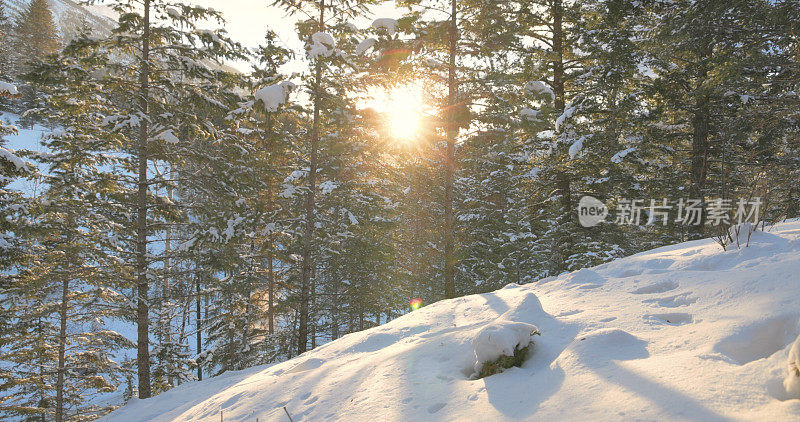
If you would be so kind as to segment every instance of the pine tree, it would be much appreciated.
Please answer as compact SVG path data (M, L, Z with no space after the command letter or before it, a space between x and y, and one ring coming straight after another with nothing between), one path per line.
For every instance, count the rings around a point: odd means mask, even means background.
M132 345L124 336L107 328L106 324L123 321L128 303L121 291L130 282L121 257L123 249L124 208L119 201L122 189L120 178L113 170L120 143L117 137L97 130L105 114L113 107L107 99L96 94L102 85L93 72L108 62L108 57L99 52L97 44L84 37L69 45L62 56L38 65L26 76L37 88L47 93L47 102L39 118L67 129L55 133L45 140L45 147L52 153L38 157L50 169L43 177L47 187L34 210L35 226L28 232L30 247L25 269L16 279L12 293L16 305L25 304L27 311L14 319L16 332L25 333L35 326L33 341L23 340L10 345L13 353L6 359L18 363L17 389L22 392L9 412L21 415L29 414L52 415L57 421L97 417L115 407L96 405L94 398L113 392L121 383L125 370L113 357L114 352ZM43 361L27 362L31 354L40 355Z
M12 58L14 65L15 74L23 74L27 69L26 64L43 60L47 56L58 52L61 47L57 29L52 12L46 0L32 0L15 20L13 41L14 51Z
M331 114L346 110L337 103L342 99L327 94L333 82L342 79L334 79L329 72L332 66L341 66L345 64L331 32L346 30L345 21L367 11L365 6L376 2L361 0L356 2L342 1L325 2L324 0L292 1L276 0L274 4L283 8L290 13L314 16L313 20L301 22L298 27L301 38L307 42L307 53L312 65L311 73L306 79L311 100L308 135L307 153L300 171L305 182L304 193L303 228L299 236L301 240L300 253L299 293L297 299L298 305L297 352L302 353L308 350L311 333L311 309L316 269L317 257L316 220L318 211L317 194L321 182L318 173L328 163L320 161L322 149L339 141L336 131L337 127L328 124Z
M774 84L776 71L785 67L785 44L777 48L766 48L767 44L779 45L785 29L771 13L784 9L785 5L766 2L738 2L730 4L680 2L673 4L654 2L643 15L644 24L653 28L643 42L645 57L654 75L645 88L651 112L648 116L653 138L666 139L680 176L677 195L691 196L706 205L711 198L730 200L755 196L769 197L770 185L760 175L770 163L777 163L778 151L784 143L786 126L776 120L769 104L785 89L792 90L784 83ZM699 225L689 225L689 235L694 238L711 234L727 234L727 224L711 228L704 211ZM759 193L752 190L757 185Z
M0 1L0 75L3 75L8 78L12 73L13 56L12 54L14 47L13 39L11 37L13 33L13 25L9 16L7 15L4 1Z

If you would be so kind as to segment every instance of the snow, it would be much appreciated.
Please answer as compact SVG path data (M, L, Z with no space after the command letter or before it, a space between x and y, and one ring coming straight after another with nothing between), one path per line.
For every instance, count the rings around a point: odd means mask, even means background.
M502 320L499 320L487 325L478 332L472 342L476 360L474 367L475 373L479 373L484 363L493 361L502 356L513 356L516 347L523 348L529 345L533 339L533 333L538 332L538 328L534 325L522 322L518 322Z
M163 141L170 144L176 144L180 143L180 141L178 137L174 134L173 130L169 129L162 132L155 136L155 139Z
M564 122L568 119L571 118L577 109L577 107L571 105L566 107L563 113L556 118L555 127L557 131L562 127Z
M0 148L0 158L8 161L14 165L17 171L23 170L27 167L27 163L16 155L11 150L1 147Z
M800 336L794 341L789 353L788 366L786 377L784 381L784 386L789 396L791 397L800 399Z
M540 114L539 110L535 110L530 108L523 108L519 113L522 118L528 121L538 121L539 119L539 114Z
M800 420L800 399L797 380L790 377L789 361L797 363L800 350L796 340L800 331L800 220L779 224L768 233L753 233L749 247L730 247L726 252L712 239L692 241L649 251L594 267L524 285L511 284L498 291L433 303L378 327L348 335L285 362L231 373L200 382L189 382L149 400L135 400L107 417L106 421L177 420L288 421L284 407L295 421L326 421L375 418L387 420L605 420L616 421L639 420ZM502 333L504 347L518 340L528 323L539 328L530 357L521 367L478 380L470 379L476 360L475 341L493 332Z
M376 44L377 40L373 38L367 38L359 43L356 47L355 52L358 55L362 55Z
M325 181L321 183L320 183L319 187L322 195L326 195L329 194L339 186L334 182L332 181Z
M618 152L612 156L611 161L612 162L617 164L622 162L625 156L626 156L630 153L636 150L636 148L628 148Z
M256 101L261 101L268 112L276 112L280 106L287 102L289 93L297 87L294 83L287 81L282 81L282 82L264 87L257 90L253 94Z
M584 137L580 137L580 138L573 142L573 143L570 147L568 152L571 160L572 159L573 159L582 151L583 147L583 142L585 138Z
M312 35L312 43L309 50L309 57L312 59L316 59L320 57L329 57L335 52L335 39L329 33L323 32L317 32Z
M17 95L18 91L16 87L12 84L5 82L0 81L0 94L13 95Z
M19 158L17 151L29 151L33 153L42 155L49 154L49 151L41 142L43 136L50 135L53 131L40 125L35 125L32 127L22 127L19 123L20 116L12 113L3 112L0 117L4 125L14 127L16 133L12 133L5 136L6 145L4 147L7 152ZM16 178L8 187L13 190L19 191L27 195L33 195L39 190L38 181L24 178ZM40 163L33 162L29 163L38 167L38 171L44 174L48 174L48 166ZM8 156L6 158L13 162L15 166L19 169L20 162Z
M397 20L390 18L379 18L372 21L371 27L377 29L385 29L389 36L393 36L396 32L398 23Z
M526 84L524 88L525 92L529 94L544 95L548 95L552 98L555 98L555 95L553 91L545 82L541 81L531 81Z

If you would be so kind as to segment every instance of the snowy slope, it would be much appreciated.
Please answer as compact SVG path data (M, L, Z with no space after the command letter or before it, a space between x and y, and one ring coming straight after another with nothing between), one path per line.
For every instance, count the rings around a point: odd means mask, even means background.
M47 0L56 22L63 36L67 38L71 37L80 26L84 20L89 23L91 27L96 29L101 34L109 34L115 26L115 22L103 14L104 8L101 6L84 7L75 1L69 0ZM5 0L6 12L8 16L15 17L26 8L30 1L28 0Z
M355 420L405 421L440 420L704 420L800 420L800 399L788 399L783 385L790 346L800 332L800 222L788 222L773 228L770 233L756 233L749 248L724 252L711 240L695 241L659 249L529 285L512 285L493 293L438 302L379 327L349 335L281 364L226 374L215 379L188 384L151 399L133 402L107 417L111 421L174 420L287 421L284 406L296 421ZM471 341L478 331L497 318L537 325L542 334L535 339L534 353L523 366L480 380L468 380L475 361Z

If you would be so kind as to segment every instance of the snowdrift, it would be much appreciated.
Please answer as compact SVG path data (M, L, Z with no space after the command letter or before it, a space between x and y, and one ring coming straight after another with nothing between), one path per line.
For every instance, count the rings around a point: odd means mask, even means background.
M439 420L730 420L800 420L800 399L789 377L791 348L800 333L800 222L788 222L753 236L749 247L724 251L710 239L666 247L524 286L511 285L493 293L438 302L379 327L346 336L284 363L224 375L210 380L187 384L154 398L130 403L107 417L109 421L176 420L287 421L287 411L295 421L356 420L406 421ZM476 358L473 341L482 329L499 321L534 324L539 331L530 357L523 365L483 379L471 380Z

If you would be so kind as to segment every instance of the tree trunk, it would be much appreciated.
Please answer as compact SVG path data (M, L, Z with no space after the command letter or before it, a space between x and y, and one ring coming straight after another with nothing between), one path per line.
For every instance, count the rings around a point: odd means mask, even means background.
M274 308L273 308L275 288L274 267L274 257L272 233L268 233L267 238L268 280L268 302L267 306L268 324L268 334L274 334ZM269 138L272 133L272 124L271 113L266 112L265 121L265 148L270 148ZM267 185L267 199L272 202L272 180L268 178ZM269 163L272 164L271 153Z
M274 259L273 252L271 235L268 244L268 251L267 255L268 261L268 334L274 334L274 298L275 288L274 267L273 263Z
M318 57L315 67L313 117L312 130L310 142L310 160L308 180L308 188L305 213L306 217L302 248L301 286L298 334L298 354L304 353L308 348L309 324L310 283L313 261L313 240L315 220L315 204L316 174L318 162L318 152L320 137L319 131L321 106L322 64ZM324 0L320 0L320 15L318 25L320 32L325 30L324 18L325 4Z
M563 40L564 36L562 24L563 14L563 8L561 0L554 0L553 5L553 48L554 52L553 71L553 81L554 103L556 113L560 115L564 113L565 107L565 93L564 74L563 51L564 53ZM564 222L567 223L571 220L570 179L568 174L564 171L558 171L556 176L557 180L557 189L559 193L562 209Z
M148 265L146 253L147 245L147 195L148 129L149 95L150 11L150 0L144 0L144 13L142 47L142 58L140 72L140 105L142 116L138 149L138 165L137 219L136 263L137 285L137 360L139 399L149 398L151 394L149 343L149 314L147 269Z
M59 309L60 324L59 333L56 391L56 403L55 416L56 422L62 422L64 419L64 401L65 379L66 366L65 355L67 336L66 332L68 317L67 313L68 309L68 303L69 281L66 277L62 283L61 302Z
M704 204L705 200L705 192L709 159L709 127L710 121L709 98L707 94L702 91L706 81L708 71L705 62L711 55L711 44L706 44L699 49L698 59L700 63L698 71L697 91L695 93L695 107L692 118L692 139L690 180L692 194ZM706 214L703 206L699 225L691 225L689 229L690 237L697 238L703 237Z
M553 37L552 41L554 53L553 66L553 87L555 112L559 115L564 114L566 101L565 97L564 64L563 58L564 52L563 9L562 0L554 0L552 9L553 23ZM559 203L561 207L561 229L557 247L560 251L558 255L556 264L557 272L566 270L566 259L569 252L571 240L569 233L566 229L572 223L571 182L570 177L566 169L556 169L556 190L559 196Z
M454 236L453 191L455 167L455 143L458 131L457 112L458 100L456 74L456 62L458 31L457 20L457 0L451 0L450 32L449 39L448 88L448 109L446 125L445 178L445 202L444 265L444 288L445 298L455 298L455 271Z
M201 297L200 274L199 270L196 276L195 290L196 296L195 310L196 312L196 349L198 356L201 352L202 348L202 328L201 305ZM197 376L198 380L203 380L202 368L202 364L198 364L197 369Z

